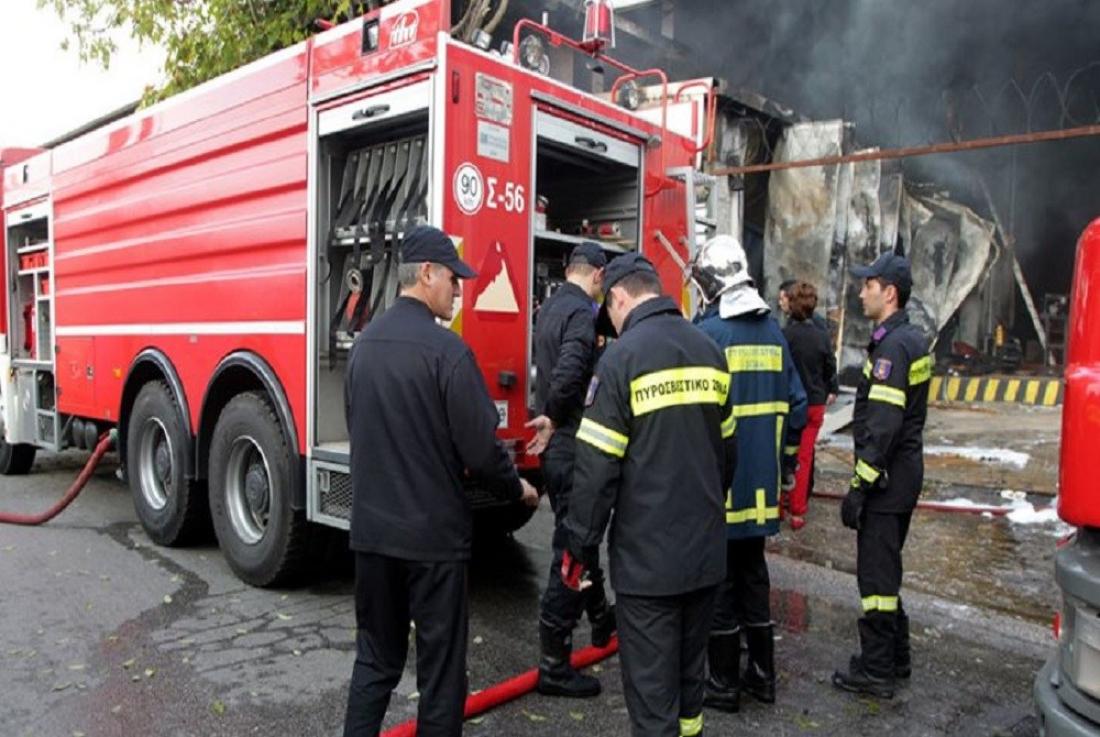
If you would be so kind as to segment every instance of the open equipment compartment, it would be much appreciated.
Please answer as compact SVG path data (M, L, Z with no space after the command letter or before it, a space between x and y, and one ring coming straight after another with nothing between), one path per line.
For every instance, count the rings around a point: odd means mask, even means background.
M533 214L532 326L540 306L565 281L565 271L572 248L584 241L594 241L601 245L609 259L620 253L637 250L642 229L642 144L614 136L602 130L538 109L535 113L535 179L536 210ZM534 332L532 328L528 348L530 375L528 405L534 410L534 377L533 344Z
M343 393L348 354L355 337L370 321L391 306L397 294L397 248L406 231L427 221L431 164L429 125L430 79L322 110L317 117L315 294L312 357L313 388L313 449L315 481L322 489L320 514L343 527L350 512L350 486L346 475L349 451Z
M54 338L52 298L51 232L48 201L8 213L7 237L7 261L14 275L9 292L9 348L15 387L15 396L7 399L21 404L28 411L20 413L21 421L9 431L9 442L28 442L54 450L61 448L59 417L57 413L54 368Z

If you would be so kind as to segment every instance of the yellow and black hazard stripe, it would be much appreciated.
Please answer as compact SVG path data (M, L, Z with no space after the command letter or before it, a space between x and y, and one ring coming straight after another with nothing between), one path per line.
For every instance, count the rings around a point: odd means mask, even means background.
M1011 402L1045 406L1056 406L1062 404L1064 392L1063 381L1058 378L1028 378L1000 376L974 377L956 377L936 376L931 379L929 394L929 401L990 402Z

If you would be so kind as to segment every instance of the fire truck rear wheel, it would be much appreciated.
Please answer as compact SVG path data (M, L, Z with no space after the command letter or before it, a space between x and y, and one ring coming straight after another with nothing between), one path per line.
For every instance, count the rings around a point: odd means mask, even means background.
M136 514L149 537L159 545L176 546L196 541L209 529L206 502L202 486L186 477L188 433L178 406L168 386L159 380L144 385L136 397L129 421L127 435L127 471Z
M272 586L287 582L299 573L306 551L307 524L303 514L291 508L292 457L277 415L264 394L248 391L233 398L219 416L211 439L209 477L210 509L216 536L229 565L242 580L256 586Z
M10 444L0 439L0 475L23 475L29 473L35 458L37 449L35 445L21 443L17 444Z

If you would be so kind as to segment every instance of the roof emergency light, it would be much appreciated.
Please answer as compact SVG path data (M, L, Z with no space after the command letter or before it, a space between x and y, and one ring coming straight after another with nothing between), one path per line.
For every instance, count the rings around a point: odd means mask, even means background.
M611 0L585 0L585 18L582 44L591 54L615 46L614 9Z

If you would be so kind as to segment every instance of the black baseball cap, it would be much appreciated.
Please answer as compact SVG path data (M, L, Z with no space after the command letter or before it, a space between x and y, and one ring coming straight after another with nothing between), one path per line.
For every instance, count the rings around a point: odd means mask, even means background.
M618 255L608 263L605 269L603 280L603 289L605 297L609 294L612 287L625 277L635 273L646 272L658 275L652 263L640 253L631 252Z
M400 247L401 263L410 263L429 262L447 266L458 278L467 279L477 277L477 272L459 258L457 251L450 237L436 227L421 225L414 228L405 235Z
M901 289L912 289L912 279L909 261L904 257L892 252L888 252L879 256L872 264L865 266L855 266L850 270L853 275L860 278L878 278Z
M658 276L654 266L645 256L635 252L630 252L615 257L607 265L604 271L603 283L604 301L597 315L596 330L598 334L612 336L616 334L607 309L608 302L607 298L612 287L624 278L632 274L642 272L649 273Z
M572 251L570 257L570 263L575 263L581 261L596 268L604 268L607 264L607 259L602 248L598 243L591 241L584 241L576 246Z

